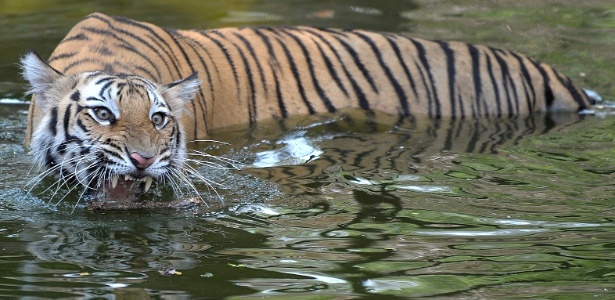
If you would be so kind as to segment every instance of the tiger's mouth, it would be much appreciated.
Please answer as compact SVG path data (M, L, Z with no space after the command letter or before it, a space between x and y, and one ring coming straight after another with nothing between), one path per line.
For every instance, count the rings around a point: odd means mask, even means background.
M152 184L154 180L151 176L147 176L139 178L134 177L131 175L127 174L122 176L123 178L122 182L125 183L130 183L134 185L136 181L137 182L143 182L144 184L143 189L145 194L150 189ZM112 175L111 184L111 189L115 189L120 181L121 176L117 175L113 176Z
M129 174L112 176L110 180L104 184L100 190L96 194L97 201L136 201L142 195L148 192L156 180L150 176L138 177Z

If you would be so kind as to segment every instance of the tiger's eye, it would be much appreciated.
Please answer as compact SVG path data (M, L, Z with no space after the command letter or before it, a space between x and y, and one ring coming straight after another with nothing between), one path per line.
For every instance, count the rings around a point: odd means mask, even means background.
M165 120L165 115L161 113L156 113L152 115L151 119L154 125L156 126L160 126L164 124Z
M106 108L102 107L97 107L99 108L95 108L94 110L98 119L102 121L109 121L112 117L112 115L110 111Z

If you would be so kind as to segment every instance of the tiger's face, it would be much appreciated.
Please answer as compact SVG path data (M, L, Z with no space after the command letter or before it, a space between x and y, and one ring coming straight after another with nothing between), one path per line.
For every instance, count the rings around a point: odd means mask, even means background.
M59 73L31 52L22 59L24 77L30 82L32 94L43 115L33 133L31 147L36 163L48 173L58 175L61 181L69 184L76 183L95 195L97 199L125 200L134 198L140 194L148 191L153 184L168 181L175 182L177 178L182 178L186 147L184 133L179 119L186 104L190 102L201 85L195 74L185 79L166 85L160 85L138 76L89 72L68 76Z

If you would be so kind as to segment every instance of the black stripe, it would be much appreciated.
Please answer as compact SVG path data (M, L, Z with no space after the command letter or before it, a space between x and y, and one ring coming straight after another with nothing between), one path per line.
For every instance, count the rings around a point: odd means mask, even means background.
M529 87L531 92L531 96L527 95L527 104L530 111L531 112L535 110L537 96L533 81L526 65L521 56L514 52L509 52L518 62L521 68L521 72L523 76L525 84ZM528 59L530 58L525 58Z
M92 58L86 58L78 60L74 60L65 67L62 72L67 73L68 71L85 63L91 63L95 64L104 65L99 71L104 71L108 73L112 73L112 70L110 70L111 66L108 61L101 60ZM114 65L130 71L134 72L135 69L140 70L152 79L157 77L150 71L142 67L123 64L117 61L114 61ZM99 73L95 73L94 76L100 75ZM155 69L159 75L159 70Z
M433 91L434 86L434 82L431 82L426 79L425 74L425 70L421 66L420 62L417 62L414 58L412 59L416 69L419 71L420 78L422 82L423 87L426 92L427 96L428 116L433 118L433 104L436 103L437 92ZM434 94L436 94L436 95L434 98Z
M534 108L533 110L534 105L532 100L533 100L529 90L528 91L528 86L527 82L524 78L520 78L520 82L516 83L522 86L523 90L523 95L525 99L527 110L525 113L529 113L533 112ZM517 105L517 110L518 114L521 114L525 112L520 111L520 107L521 99L518 98L516 101Z
M110 92L106 90L110 87L108 86L112 85L114 82L112 81L108 81L101 87L100 88L99 97L103 99L105 99L105 96L103 94L106 92ZM106 98L109 99L109 98L110 97Z
M503 85L506 93L506 100L508 112L508 116L511 117L516 113L513 108L513 104L517 109L518 114L518 97L517 93L516 88L514 88L515 84L511 77L510 70L509 70L507 62L501 57L500 53L503 53L498 49L493 49L492 51L500 67ZM512 90L514 95L512 97L509 88L509 82L512 88Z
M82 120L78 118L76 122L77 126L85 133L88 132L88 128L85 125Z
M586 104L590 101L586 101L586 97L585 97L579 93L579 92L570 79L570 78L564 76L564 77L558 72L554 70L553 71L560 82L568 91L573 99L577 104L578 106L578 110L586 109L587 108Z
M148 56L143 55L142 53L131 45L125 44L123 43L116 46L123 49L124 49L132 53L135 53L143 59L149 64L150 68L146 68L139 65L130 64L128 68L123 64L118 64L116 61L116 64L120 65L124 68L130 70L131 70L131 73L135 72L131 69L136 69L141 71L145 73L148 77L154 81L159 82L162 77L161 71L156 63ZM154 75L151 70L155 71L157 73ZM168 64L166 69L169 69Z
M119 160L123 160L123 158L120 153L119 155L118 153L111 150L109 150L105 148L101 148L102 152L103 152L108 156L114 157L115 158ZM116 148L114 145L108 144L108 145L113 147ZM121 148L118 148L119 152L120 150L121 152ZM112 162L110 159L109 162Z
M89 62L95 63L102 64L102 62L103 61L90 58L86 58L78 60L73 60L70 64L66 65L62 70L62 73L66 74L67 73L73 68L85 63L91 63Z
M261 39L265 45L268 53L270 57L270 61L272 73L274 77L274 81L276 92L276 96L279 109L282 117L284 118L288 117L288 113L285 106L280 87L278 76L275 67L279 67L279 63L276 56L268 36L264 34L261 30L257 29L253 29L254 33L256 33Z
M73 41L85 41L90 40L89 37L88 37L82 33L80 33L75 35L66 37L58 44L62 44L66 42Z
M67 146L67 145L71 143L69 141L65 141L61 143L56 149L57 154L61 155L65 155Z
M430 117L440 118L442 116L441 111L441 105L438 92L435 86L436 82L433 76L431 67L429 63L425 49L421 42L418 41L411 38L407 38L414 46L417 50L419 59L422 66L427 72L429 79L424 83L432 85L430 86L434 96L433 101L430 101L429 116ZM431 103L434 102L435 110L434 114Z
M117 35L116 32L126 35L136 40L147 47L159 57L165 64L168 70L171 71L170 67L165 59L161 54L159 50L155 48L144 40L136 35L132 33L125 30L121 30L115 27L107 20L101 19L103 21L112 29L112 31L99 29L98 28L88 27L83 28L84 30L95 34L113 38L120 43L115 46L125 49L139 57L144 60L148 62L158 74L157 80L160 81L160 73L157 69L157 64L153 62L151 58L142 53L142 51L137 50L132 44L123 38Z
M108 139L106 143L107 146L114 148L119 152L121 153L126 146L124 144L124 146L116 144L115 142L119 142L120 141L116 141L109 139ZM129 152L127 151L126 151L127 153Z
M225 36L218 32L213 32L234 46L240 57L244 66L248 82L250 94L249 99L248 106L249 124L252 125L256 122L257 117L256 112L256 94L254 81L253 77L252 70L246 57L243 51L238 45L233 42L229 41Z
M349 96L348 92L344 85L335 68L332 61L331 60L327 54L326 54L318 41L312 38L311 40L313 41L319 51L321 57L325 63L328 72L331 77L334 81L338 87L344 94L347 98Z
M451 107L451 117L457 117L456 101L455 92L455 81L456 73L454 51L449 47L448 43L441 41L436 41L437 44L439 44L444 53L446 58L447 68L447 72L446 72L448 80L449 95L449 99Z
M493 67L491 62L491 58L489 55L485 55L487 64L487 68L492 85L494 89L494 93L495 95L497 116L498 118L502 116L501 96L499 91L498 82L497 80L496 82L495 76L493 72Z
M63 128L65 137L65 141L67 141L71 140L71 136L69 132L69 129L70 121L72 113L71 108L72 110L72 104L68 104L64 112L63 121Z
M72 52L68 53L64 53L55 55L54 56L50 58L48 62L50 63L53 61L58 60L71 58L78 54L78 52Z
M375 83L375 82L360 59L359 54L355 51L353 47L343 40L342 37L348 37L347 34L343 34L339 32L332 30L324 30L331 33L337 33L338 36L333 36L343 47L350 56L355 64L362 74L363 76L368 82L375 93L379 92Z
M543 82L544 94L546 106L547 109L551 109L550 108L554 100L554 96L550 85L550 78L544 69L539 63L533 62L535 66L539 71L541 74L543 78Z
M149 68L147 68L140 66L130 66L135 70L142 72L140 73L146 74L147 78L149 78L155 81L157 81L156 78L160 78L160 72L157 67L155 70L158 74L156 75L151 72ZM135 72L135 76L136 75L139 73Z
M102 83L107 82L107 83L116 79L118 78L114 76L106 76L104 77L103 77L94 82L95 85L98 85Z
M50 132L52 137L55 137L57 134L56 124L58 120L58 111L57 107L53 107L50 112L50 120L48 124L48 128Z
M257 69L260 79L260 84L263 88L266 95L268 94L268 85L266 81L263 69L261 65L260 59L256 55L254 49L250 41L240 34L236 32L234 34L243 44L248 50L248 53L252 60L256 65ZM256 107L257 106L256 101L256 94L253 81L253 76L250 76L250 82L252 90L252 110L254 110L254 113L250 120L251 120L251 123L256 121L256 116L257 112ZM247 59L245 63L247 64Z
M173 148L169 147L164 147L166 148L161 149L159 156L160 161L165 161L168 165L164 166L167 167L175 161L169 161L169 160L175 153L171 150L173 149L177 149L177 147ZM174 141L174 145L179 145L179 139L176 138L176 136L172 136L172 141Z
M216 44L216 45L223 54L225 56L226 60L231 67L235 84L237 94L237 98L240 99L240 94L239 86L240 88L239 77L237 71L236 66L232 58L232 57L226 48L221 42L214 38L209 35L209 33L217 33L214 31L199 31L199 34L204 37L210 40Z
M478 111L477 110L476 106L472 105L470 105L469 108L471 112L470 116L474 119L478 116L480 115ZM460 98L460 103L462 103L462 99L461 100ZM461 94L459 94L459 96L461 99Z
M57 163L53 155L52 156L51 148L47 148L47 150L45 156L45 164L48 169L50 169L54 168L57 164Z
M480 52L475 46L471 44L467 44L469 54L472 62L472 66L471 68L474 86L475 99L476 111L473 110L473 117L487 115L487 107L484 108L485 112L482 112L481 101L481 97L483 96L480 63Z
M212 98L214 97L212 78L209 69L204 60L201 54L204 53L212 60L210 55L206 48L199 42L191 39L195 43L185 43L192 49L202 66L202 69L205 70L206 75L209 88ZM204 124L204 129L207 134L209 133L209 118L207 117L208 113L207 101L205 101L205 97L204 93L202 89L203 84L202 83L198 93L199 97L202 101L192 101L199 103L193 104L193 107L198 104L202 112L201 116ZM198 136L198 131L197 122L195 122L194 127L194 135L193 139L197 140ZM199 46L202 52L198 52L194 45ZM187 40L189 38L184 36ZM196 110L193 112L196 113Z
M180 35L175 34L171 31L166 30L163 32L167 33L169 38L174 42L176 46L180 51L186 63L190 68L190 73L195 75L196 71L187 53L181 43L176 38ZM199 118L194 118L194 124L195 140L197 136L197 130L199 126ZM157 34L149 27L144 26L139 23L137 24L141 25L149 31L155 36L164 41L164 39ZM191 101L190 103L193 112L196 112L196 106L195 101ZM179 76L178 80L183 78L185 75L178 71ZM178 57L174 55L170 59ZM175 63L175 59L171 61ZM167 44L169 48L171 46ZM199 92L201 89L199 86ZM202 119L205 120L206 118Z
M390 46L393 50L398 60L404 71L404 73L409 82L411 86L411 89L414 95L415 99L418 103L419 99L417 92L416 84L414 79L406 63L406 60L402 54L397 44L397 41L394 41L392 37L390 36L385 35L385 37L389 43ZM407 98L405 102L409 102Z
M181 147L182 133L180 130L177 130L177 126L173 126L172 129L171 136L174 136L175 140L174 147L174 149L178 149ZM173 120L175 124L178 124L178 120L177 119L173 117Z
M97 77L102 75L106 75L106 74L100 71L95 71L87 74L87 75L84 79L84 81L90 81Z
M313 114L316 112L307 98L306 94L305 89L302 84L298 69L293 56L283 41L279 40L279 38L275 38L282 49L287 59L290 68L297 85L298 90L305 105L308 110L309 114ZM268 29L271 32L275 34L274 30Z
M310 77L312 78L312 83L316 91L322 102L329 112L335 112L336 108L335 107L322 88L315 73L314 66L310 53L307 49L304 43L298 37L294 35L294 31L286 30L282 30L285 34L291 37L297 44L301 49L306 60L309 70Z
M81 147L79 153L80 156L84 156L91 153L91 148L87 147Z
M159 158L161 162L165 162L170 163L169 160L169 159L174 153L170 147L165 147L160 150ZM173 141L175 140L175 136L171 136L171 141ZM176 142L173 144L177 144Z
M320 33L315 30L305 30L314 35L320 39L334 54L337 60L339 61L347 80L350 82L353 89L359 102L359 107L366 110L370 109L369 103L361 87L350 73L343 62L341 57L336 48L326 39ZM345 91L345 89L341 81L337 84Z
M144 30L153 35L148 38L153 42L160 48L156 49L150 44L142 38L131 32L126 30L121 30L110 25L115 30L121 33L131 37L140 42L149 48L157 54L163 61L169 70L170 72L170 67L167 61L163 55L158 51L162 50L166 54L166 58L169 58L179 79L182 77L179 67L177 63L173 58L177 56L171 54L172 50L166 39L162 38L159 34L154 31L151 26L147 26L139 22L134 21L129 19L118 17L114 17L113 20L119 23L128 25L136 27ZM173 38L169 32L163 31L166 33ZM166 46L166 50L163 46L162 45Z
M383 70L389 82L393 87L395 91L399 101L402 108L403 115L408 116L411 114L408 100L405 92L397 80L389 67L384 61L383 56L381 52L372 39L367 35L358 31L352 32L367 43L376 57L380 66Z
M264 89L266 94L268 94L268 85L266 81L265 82L265 77L262 65L261 66L261 61L257 56L254 50L254 48L249 40L245 38L242 34L235 32L234 35L241 40L244 45L248 50L248 52L250 56L254 62L256 64L258 73L261 79L261 84Z

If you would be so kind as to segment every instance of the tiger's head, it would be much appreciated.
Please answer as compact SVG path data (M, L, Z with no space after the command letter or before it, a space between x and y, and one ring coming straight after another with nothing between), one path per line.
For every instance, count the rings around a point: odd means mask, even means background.
M153 182L176 182L178 178L182 178L186 149L184 133L179 119L187 103L191 102L201 85L196 73L184 79L165 85L158 84L138 76L119 74L110 74L100 71L86 72L73 75L64 75L49 65L33 52L29 52L20 60L25 79L30 83L30 92L43 117L34 129L30 145L36 164L44 170L44 174L58 174L60 182L73 186L80 185L94 194L96 198L122 200L135 197L148 191Z

